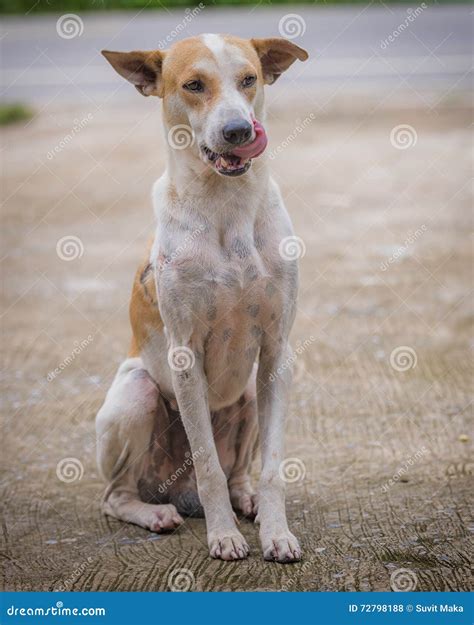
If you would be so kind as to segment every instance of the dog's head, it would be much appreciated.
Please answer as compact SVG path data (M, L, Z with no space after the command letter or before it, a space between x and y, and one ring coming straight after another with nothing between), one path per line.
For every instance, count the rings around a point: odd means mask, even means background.
M122 52L102 51L104 55L118 73L129 81L145 96L153 95L163 98L165 123L171 147L189 150L221 175L236 176L246 173L252 160L263 152L267 143L265 131L260 121L263 114L263 86L272 83L297 59L303 61L308 58L307 52L288 40L279 38L255 39L248 40L226 35L208 34L179 41L168 50Z

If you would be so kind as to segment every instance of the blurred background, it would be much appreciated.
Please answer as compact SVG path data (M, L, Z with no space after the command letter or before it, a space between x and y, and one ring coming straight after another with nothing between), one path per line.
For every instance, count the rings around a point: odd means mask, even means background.
M189 570L193 590L470 590L467 543L474 527L468 513L473 465L469 419L472 415L472 9L468 4L367 2L347 3L205 2L63 1L2 0L1 54L2 216L2 413L3 417L2 496L5 506L5 588L13 590L170 590L169 577L177 568ZM144 98L113 72L99 51L166 48L181 38L205 32L229 32L243 37L282 36L309 50L310 61L295 64L267 91L269 148L266 152L293 221L298 241L292 252L300 258L301 286L293 335L295 378L288 421L288 510L291 526L305 547L305 562L288 568L261 561L256 527L245 521L241 527L253 550L249 561L227 565L208 559L203 520L190 519L178 533L162 537L102 516L99 505L103 487L96 472L94 418L129 343L128 304L133 276L154 226L150 200L152 182L164 171L166 153L158 99Z

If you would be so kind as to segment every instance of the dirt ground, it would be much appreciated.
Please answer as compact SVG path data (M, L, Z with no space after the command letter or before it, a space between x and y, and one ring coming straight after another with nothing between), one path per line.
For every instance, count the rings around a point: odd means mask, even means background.
M253 551L247 562L223 563L207 557L204 520L190 519L175 534L159 536L103 516L98 506L103 490L95 465L94 417L129 343L128 300L134 271L153 227L149 188L164 166L164 143L156 100L139 98L98 108L64 106L3 130L3 371L2 501L4 505L3 588L11 590L169 590L180 570L191 590L390 590L404 574L410 587L420 590L469 590L468 558L474 523L468 512L473 469L470 425L472 378L471 220L470 163L472 113L464 96L452 94L431 108L409 98L402 103L367 98L340 99L324 107L317 98L290 104L280 97L271 104L268 123L274 170L299 237L301 287L292 343L295 349L295 378L288 421L287 502L290 524L305 548L304 562L285 566L262 561L256 527L243 519L241 528ZM403 145L403 125L410 125Z

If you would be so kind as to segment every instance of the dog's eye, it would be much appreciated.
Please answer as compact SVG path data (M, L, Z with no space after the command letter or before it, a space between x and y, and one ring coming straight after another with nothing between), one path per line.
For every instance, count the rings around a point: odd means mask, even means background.
M247 88L253 85L256 81L256 76L252 75L248 75L243 79L241 83L242 87Z
M195 80L185 83L183 86L184 89L193 92L203 92L204 90L204 85L201 80Z

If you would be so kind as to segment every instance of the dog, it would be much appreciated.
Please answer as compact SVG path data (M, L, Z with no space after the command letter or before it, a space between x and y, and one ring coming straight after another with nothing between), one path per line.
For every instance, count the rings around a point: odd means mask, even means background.
M161 97L168 148L168 167L153 187L153 202L157 225L155 235L135 276L129 310L133 336L127 359L120 366L96 419L98 466L107 486L102 507L106 515L158 532L171 531L183 523L183 516L205 516L210 556L224 560L246 559L250 548L237 527L234 509L257 520L264 559L283 563L301 560L302 554L298 541L288 528L285 506L284 480L279 476L284 454L284 428L291 382L289 336L295 313L298 279L297 261L282 257L280 243L294 232L277 185L270 176L265 151L267 139L264 127L264 86L274 83L296 60L306 61L307 51L282 38L244 39L228 35L207 34L179 41L166 51L101 52L115 70L144 95ZM248 474L260 440L262 466L257 497ZM187 135L178 141L178 131Z

